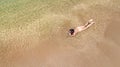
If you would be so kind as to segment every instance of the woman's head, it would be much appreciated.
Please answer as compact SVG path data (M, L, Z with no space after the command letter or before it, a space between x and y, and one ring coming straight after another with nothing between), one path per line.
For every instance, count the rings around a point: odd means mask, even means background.
M73 29L69 29L69 34L72 35L74 34L75 30Z

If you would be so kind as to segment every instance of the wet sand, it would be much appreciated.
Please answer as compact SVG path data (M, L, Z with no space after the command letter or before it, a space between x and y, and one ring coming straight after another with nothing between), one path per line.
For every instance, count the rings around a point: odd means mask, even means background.
M32 12L32 9L28 11L31 11L31 13L35 13L31 19L31 16L32 15L27 15L19 17L20 15L18 11L18 15L16 12L16 18L19 18L17 19L12 19L14 15L13 15L8 19L12 24L12 21L17 21L16 25L9 24L7 23L3 25L0 29L1 29L0 34L0 67L118 67L120 66L119 61L120 63L120 45L119 47L120 41L120 36L119 38L120 30L119 32L120 22L119 18L120 16L119 1L115 1L109 0L103 1L95 0L94 2L88 1L82 1L74 0L76 1L69 0L67 1L55 1L55 3L52 3L52 7L43 7L45 12L45 13L41 11L38 7L42 5L38 5L39 3L33 1L33 6L37 6L36 7ZM76 35L78 36L72 37L68 36L67 32L69 28L73 28L77 26L85 24L90 18L93 18L95 22L93 26L86 30L78 34ZM31 1L28 0L28 6L31 6ZM1 21L5 22L5 20L3 20L8 18L5 18ZM23 22L25 23L21 23L19 26L19 22ZM62 6L65 4L66 8ZM26 19L30 19L31 20L26 21ZM60 9L61 10L56 10L56 9ZM7 26L7 24L8 24L8 27L4 27ZM43 13L42 15L39 13ZM37 15L40 14L40 16ZM22 19L20 18L23 17Z

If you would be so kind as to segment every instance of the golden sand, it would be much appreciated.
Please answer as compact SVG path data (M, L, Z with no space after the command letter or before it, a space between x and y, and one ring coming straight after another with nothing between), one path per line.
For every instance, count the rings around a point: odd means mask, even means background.
M3 19L4 20L0 20L4 22L8 19L8 21L12 23L7 23L3 25L1 25L0 38L0 67L118 67L120 66L119 61L120 63L120 36L119 38L120 30L119 32L120 24L120 19L119 21L120 14L119 1L107 0L94 0L96 1L90 0L83 1L75 0L76 1L70 0L65 0L49 2L45 3L44 1L39 1L41 2L40 6L36 0L36 2L27 0L27 1L23 3L28 4L23 8L21 8L26 10L21 10L20 9L21 14L20 15L18 11L14 14L9 14L12 16L4 15L3 13ZM93 19L95 23L93 26L86 30L73 37L68 36L68 30L69 28L73 28L77 26L85 24L91 18ZM31 11L29 8L28 12L27 12L25 7L31 7ZM9 16L6 18L4 18L5 16ZM20 1L23 5L22 0ZM12 24L15 23L15 25Z

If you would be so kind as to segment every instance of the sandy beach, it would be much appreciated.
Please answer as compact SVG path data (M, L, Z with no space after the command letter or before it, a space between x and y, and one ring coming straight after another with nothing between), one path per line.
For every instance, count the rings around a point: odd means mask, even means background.
M120 1L118 0L65 0L32 0L34 1L28 0L19 0L21 1L13 0L3 0L5 1L0 1L0 50L0 67L120 67L120 63L119 65L120 59L120 29L119 31L120 25ZM96 23L95 24L86 30L77 34L75 37L72 37L68 36L68 30L75 27L80 26L85 24L89 19L94 19L92 20Z

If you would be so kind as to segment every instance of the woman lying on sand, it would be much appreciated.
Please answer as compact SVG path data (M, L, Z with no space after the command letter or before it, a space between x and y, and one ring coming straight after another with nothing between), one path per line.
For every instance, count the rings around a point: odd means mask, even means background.
M93 19L90 19L84 26L80 26L75 28L76 29L69 29L69 35L71 36L75 36L77 33L87 29L88 28L92 25L94 24Z

